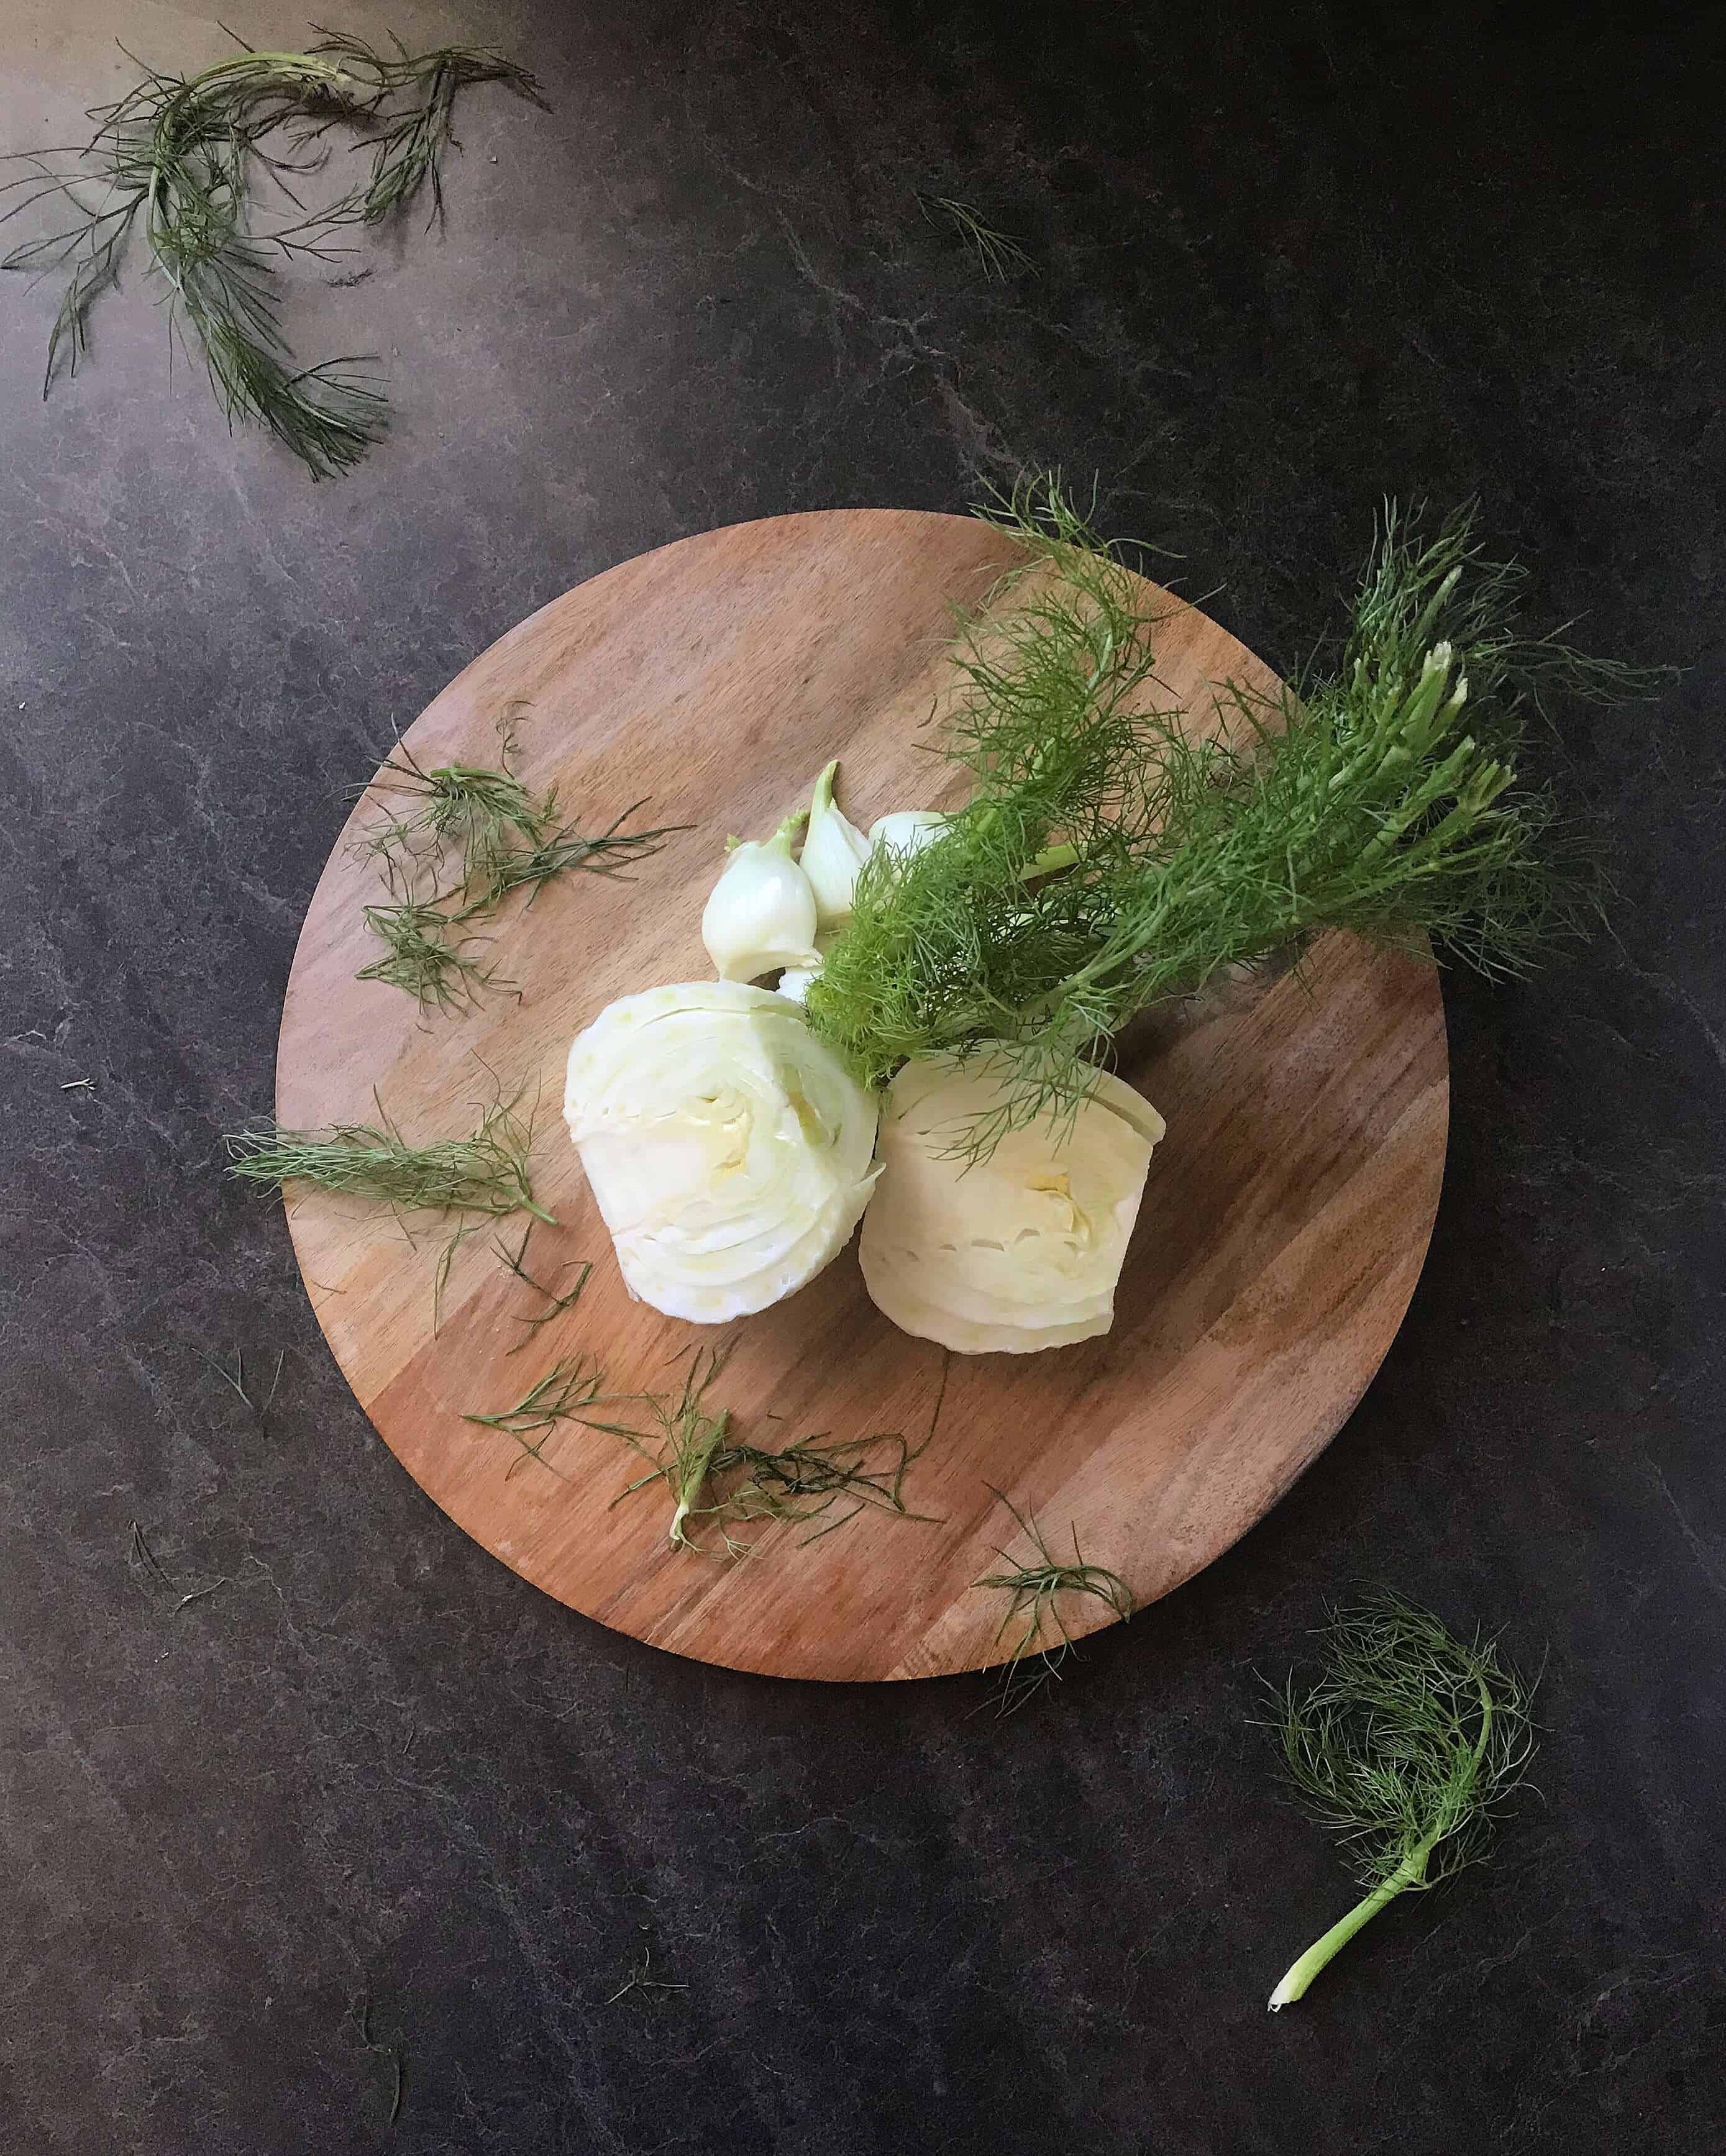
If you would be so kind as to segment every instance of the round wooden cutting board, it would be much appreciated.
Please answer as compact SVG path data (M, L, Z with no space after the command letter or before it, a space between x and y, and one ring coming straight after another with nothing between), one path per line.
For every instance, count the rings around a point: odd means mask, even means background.
M559 1113L569 1040L613 998L656 983L711 978L698 923L727 835L770 832L836 754L845 810L863 827L889 809L957 801L926 722L946 680L951 605L979 600L1016 550L973 520L860 510L788 516L710 531L624 563L570 592L504 636L440 694L404 737L421 764L498 762L500 717L514 712L519 773L591 829L645 798L644 822L691 825L625 881L568 874L497 922L491 961L516 986L457 1016L424 1016L403 992L354 978L379 952L362 917L380 881L350 843L380 812L363 799L318 885L295 955L280 1032L277 1114L293 1128L372 1119L373 1094L411 1140L465 1134L500 1089L538 1107L532 1163L537 1199L560 1224L533 1228L526 1265L542 1283L567 1289L583 1258L594 1270L577 1306L530 1334L544 1301L501 1264L488 1229L456 1250L434 1327L434 1281L448 1229L297 1186L289 1192L292 1236L320 1322L356 1394L402 1464L460 1526L527 1580L599 1621L675 1652L774 1676L870 1681L958 1671L1004 1659L1004 1594L973 1584L1025 1544L989 1485L1033 1516L1052 1546L1119 1573L1141 1606L1189 1578L1260 1517L1337 1431L1374 1373L1405 1311L1425 1255L1441 1184L1449 1094L1441 1001L1432 965L1328 936L1295 975L1193 1007L1137 1043L1121 1068L1166 1116L1109 1337L1039 1356L950 1358L894 1329L869 1302L851 1250L789 1302L713 1334L629 1301ZM915 1521L869 1509L820 1539L774 1524L746 1562L720 1562L670 1548L663 1487L617 1500L643 1464L614 1436L559 1422L534 1460L511 1438L463 1419L509 1409L564 1355L594 1355L615 1393L675 1389L692 1344L731 1349L711 1399L758 1445L891 1431L932 1438L905 1486ZM1275 685L1265 667L1203 614L1160 593L1159 699L1212 724L1215 682ZM1101 1601L1067 1595L1062 1612L1074 1637L1112 1620Z

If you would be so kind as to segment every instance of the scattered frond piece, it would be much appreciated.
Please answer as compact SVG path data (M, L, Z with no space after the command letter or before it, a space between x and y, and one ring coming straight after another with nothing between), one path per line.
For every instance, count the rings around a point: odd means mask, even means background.
M450 116L461 88L494 80L537 105L544 102L530 73L494 53L464 47L387 53L346 34L327 36L302 54L249 49L187 77L152 69L117 102L90 110L95 132L83 149L32 155L10 190L29 189L4 215L8 218L52 200L69 222L11 250L0 267L67 272L68 283L49 333L44 395L62 363L71 374L87 349L90 309L116 284L139 223L176 332L197 346L227 418L259 423L320 479L349 470L383 434L387 403L359 361L341 357L305 367L295 362L280 326L275 271L294 259L336 260L345 233L389 218L428 190L441 214L440 159L454 141ZM266 230L254 227L250 205L256 177L267 175L298 208L295 184L327 162L331 130L347 126L374 147L371 178L329 204Z
M1512 625L1518 572L1485 560L1464 513L1427 538L1393 509L1386 513L1337 671L1270 704L1240 685L1225 688L1221 735L1189 740L1177 711L1156 708L1153 613L1137 580L1052 478L1018 489L990 517L1021 543L1022 559L960 631L948 754L972 775L973 795L935 841L911 857L876 853L858 878L851 916L808 991L807 1019L863 1083L880 1087L913 1055L985 1056L1004 1078L1001 1107L965 1136L963 1151L984 1158L1009 1130L1076 1111L1112 1040L1139 1011L1331 927L1400 945L1426 937L1487 974L1520 973L1572 919L1571 885L1554 869L1550 796L1518 779L1518 748L1525 716L1554 690L1601 698L1648 694L1659 677L1582 658L1552 638L1528 643Z
M593 1425L620 1438L650 1466L613 1503L662 1481L671 1495L674 1510L667 1534L674 1546L713 1556L739 1558L751 1554L754 1543L732 1532L733 1527L774 1522L821 1524L804 1540L815 1542L872 1506L918 1522L931 1517L910 1512L902 1493L907 1471L928 1446L941 1408L938 1394L928 1435L914 1447L899 1433L876 1433L851 1440L815 1435L781 1450L771 1450L733 1439L730 1410L708 1408L706 1395L724 1366L724 1352L711 1349L695 1353L675 1400L649 1394L641 1400L654 1425L650 1430L606 1421ZM717 1532L717 1545L698 1539L705 1527Z
M543 844L557 824L556 790L536 797L512 768L516 742L515 712L508 711L499 721L500 762L496 767L461 763L425 767L402 742L363 791L385 797L405 797L410 804L405 813L393 812L361 842L362 850L379 856L392 889L407 888L426 872L440 877L446 858L453 853L458 870L449 896L485 904L496 897L494 879L503 860Z
M546 1306L532 1317L515 1320L527 1328L522 1340L507 1352L511 1356L531 1346L542 1327L577 1306L593 1270L590 1260L570 1260L561 1270L566 1272L573 1265L577 1276L573 1286L560 1294L547 1287L526 1268L525 1260L528 1240L534 1224L530 1220L517 1250L512 1253L500 1239L493 1246L505 1269L542 1297Z
M1338 1836L1359 1878L1369 1890L1364 1899L1292 1964L1270 1999L1272 2012L1301 1998L1316 1976L1355 1933L1402 1892L1429 1889L1487 1852L1498 1810L1523 1779L1533 1746L1530 1693L1487 1637L1458 1640L1436 1616L1383 1590L1331 1615L1326 1663L1316 1684L1303 1693L1291 1678L1273 1697L1283 1764L1299 1799L1316 1820Z
M644 1948L639 1962L634 1966L623 1984L601 2004L608 2006L634 1992L668 1992L686 1990L690 1988L686 1983L652 1978L650 1972L650 1951Z
M238 1398L257 1419L260 1430L268 1435L268 1414L278 1391L285 1367L286 1350L279 1351L269 1388L261 1398L254 1398L249 1385L242 1348L235 1348L232 1372L224 1363L195 1346L193 1352Z
M1056 1558L1034 1517L1023 1512L1004 1492L989 1486L1032 1547L1029 1558L1016 1558L999 1548L1004 1568L979 1578L976 1586L1005 1592L1009 1604L995 1636L998 1641L1018 1627L1010 1657L1004 1666L997 1712L1014 1712L1045 1685L1061 1677L1061 1666L1075 1648L1061 1610L1061 1597L1076 1592L1100 1599L1119 1620L1131 1618L1134 1605L1130 1589L1117 1573L1083 1560L1075 1527L1071 1563ZM1025 1666L1034 1656L1035 1667Z
M497 976L452 940L450 916L436 903L408 901L385 906L368 905L363 911L367 926L385 944L387 955L357 970L357 979L378 980L411 993L422 1007L451 1013L477 1002L480 989L497 983Z
M556 832L530 850L504 855L493 868L487 902L491 905L516 889L531 888L535 893L544 883L567 871L579 870L609 877L619 877L627 864L657 853L666 839L686 826L674 826L629 832L621 827L645 804L640 801L626 809L602 832L583 836L570 827Z
M650 1464L650 1471L628 1486L613 1504L657 1481L665 1481L674 1503L667 1537L675 1548L700 1549L685 1526L700 1500L714 1459L731 1429L729 1410L710 1411L704 1406L706 1393L725 1365L725 1352L716 1349L696 1351L691 1357L682 1387L673 1404L658 1395L646 1395L641 1402L655 1427L645 1432L622 1424L595 1423L593 1426L619 1437ZM728 1535L722 1537L726 1555L743 1553Z
M380 980L413 993L423 1009L453 1012L475 1003L482 988L505 983L469 952L475 923L488 920L509 895L526 888L530 906L546 881L570 870L618 877L626 863L652 856L679 826L626 832L622 827L644 804L636 803L598 834L584 834L562 819L556 788L533 793L514 771L516 716L511 710L499 721L500 762L496 767L455 762L427 767L402 743L363 791L407 806L392 806L352 844L357 855L377 862L393 902L365 908L366 923L386 945L386 956L360 969L357 978Z
M932 1516L910 1512L902 1496L905 1474L922 1450L898 1433L881 1432L846 1440L816 1435L777 1452L742 1444L721 1447L710 1464L710 1478L736 1476L713 1509L724 1517L744 1523L765 1521L823 1522L805 1540L813 1542L843 1526L860 1511L872 1506L911 1519L927 1521ZM838 1505L845 1508L827 1518Z
M131 1521L127 1565L148 1593L156 1590L175 1598L168 1614L176 1615L187 1607L208 1598L230 1582L224 1575L187 1590L171 1577L151 1548L139 1521Z
M1032 256L1020 243L992 225L976 208L959 199L918 192L917 198L926 217L947 224L979 261L985 276L992 281L1005 281L1013 273L1035 270Z
M392 2127L399 2117L405 2086L404 2057L401 2046L374 2041L372 2031L370 1995L367 1992L358 2004L356 2015L362 2048L368 2054L384 2056L390 2061L393 2076L392 2092L385 2123Z
M463 1420L511 1436L521 1448L521 1456L509 1469L511 1477L530 1459L567 1481L544 1453L544 1446L562 1422L590 1424L589 1410L614 1397L605 1393L604 1372L593 1358L580 1353L559 1360L546 1375L532 1385L514 1406L495 1414L466 1413Z
M470 1136L411 1145L378 1103L378 1122L368 1125L337 1125L321 1133L285 1130L272 1122L227 1135L224 1142L230 1158L229 1175L274 1189L300 1180L324 1189L381 1200L401 1210L502 1217L521 1210L550 1224L552 1218L535 1202L528 1163L533 1128L514 1100L493 1103Z

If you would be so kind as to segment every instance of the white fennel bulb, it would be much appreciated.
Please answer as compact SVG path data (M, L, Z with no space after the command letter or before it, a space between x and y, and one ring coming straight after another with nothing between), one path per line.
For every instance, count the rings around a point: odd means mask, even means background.
M935 1058L914 1060L899 1072L885 1098L878 1142L881 1178L865 1219L859 1255L869 1293L885 1315L904 1330L963 1353L1029 1353L1105 1333L1112 1323L1115 1288L1137 1217L1153 1147L1164 1133L1164 1120L1143 1098L1112 1074L1098 1072L1094 1092L1071 1120L1045 1119L1004 1136L987 1158L970 1165L950 1152L966 1126L999 1105L1002 1080L979 1060L962 1065Z
M921 809L895 811L877 819L869 829L868 838L871 849L883 848L905 859L925 848L936 839L951 819L944 812Z
M873 1189L876 1106L782 997L741 983L725 981L658 987L614 1002L573 1043L563 1112L631 1294L668 1315L716 1324L765 1308L800 1288L844 1249Z
M745 982L783 968L814 965L817 914L815 896L806 875L792 855L792 840L804 819L801 813L784 822L769 840L733 843L726 866L707 900L701 924L703 942L722 980Z
M834 798L834 783L838 767L836 760L827 764L815 783L799 862L815 896L818 926L823 932L837 927L850 916L855 885L870 852L870 839L843 814Z

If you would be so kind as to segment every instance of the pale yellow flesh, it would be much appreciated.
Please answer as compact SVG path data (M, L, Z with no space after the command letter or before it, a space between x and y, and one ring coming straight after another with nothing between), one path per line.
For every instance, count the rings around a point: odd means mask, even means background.
M767 1307L804 1285L843 1249L871 1194L876 1108L783 998L746 984L719 981L655 988L612 1004L571 1046L564 1114L631 1293L670 1316L714 1324Z
M999 1082L981 1062L961 1068L929 1059L908 1064L890 1087L877 1142L882 1175L865 1219L859 1254L866 1282L879 1308L902 1329L964 1353L1035 1351L1107 1332L1112 1322L1114 1293L1164 1120L1141 1096L1110 1074L1099 1073L1097 1090L1070 1123L1047 1120L1003 1137L987 1160L970 1167L948 1152L965 1124L996 1104Z

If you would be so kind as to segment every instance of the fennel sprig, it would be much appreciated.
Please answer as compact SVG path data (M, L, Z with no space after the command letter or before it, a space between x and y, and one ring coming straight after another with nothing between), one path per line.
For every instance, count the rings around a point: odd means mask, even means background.
M577 1274L573 1286L560 1294L546 1286L526 1268L526 1252L535 1222L529 1220L517 1250L512 1253L499 1238L493 1246L505 1268L540 1296L546 1306L532 1317L515 1320L527 1327L523 1338L507 1352L511 1356L532 1345L541 1328L573 1309L578 1304L593 1270L590 1260L570 1260L560 1270L568 1271L573 1265Z
M519 1101L497 1101L487 1109L470 1136L411 1144L378 1102L377 1124L339 1124L321 1132L285 1129L271 1121L225 1135L229 1176L273 1189L302 1181L323 1189L380 1200L397 1209L501 1218L520 1210L552 1225L552 1218L535 1202L528 1160L532 1135L532 1118L517 1113Z
M385 905L368 905L363 909L366 925L385 947L385 955L357 970L357 979L379 981L413 994L423 1009L434 1009L450 1014L476 1004L483 988L503 984L492 969L468 952L465 938L445 908L435 901L408 900Z
M590 1409L613 1397L605 1394L603 1368L591 1357L580 1353L562 1358L511 1408L491 1414L466 1413L462 1419L511 1437L520 1448L520 1455L506 1471L506 1479L510 1479L531 1459L562 1479L568 1479L545 1455L544 1447L562 1422L588 1424Z
M500 764L490 767L460 762L427 767L402 742L364 790L393 804L352 843L355 854L379 865L391 901L365 907L366 924L385 946L385 955L358 970L357 978L384 982L413 994L423 1009L453 1014L475 1004L487 987L511 987L471 952L478 923L491 920L506 897L526 889L530 906L547 881L570 870L617 877L625 862L651 857L681 826L627 831L622 827L645 803L637 802L597 833L585 834L562 819L556 787L537 795L514 769L515 716L507 711L499 722Z
M701 1547L688 1533L687 1522L698 1507L712 1463L729 1433L730 1411L708 1409L705 1394L725 1365L723 1350L696 1351L691 1357L681 1390L672 1402L651 1394L641 1400L655 1427L648 1432L622 1424L595 1421L591 1426L620 1438L650 1464L650 1471L633 1481L612 1502L614 1506L640 1490L663 1481L674 1502L667 1537L673 1548L699 1550ZM723 1537L725 1554L742 1554L728 1535Z
M1498 1809L1522 1780L1533 1747L1529 1693L1488 1639L1457 1640L1436 1617L1392 1594L1380 1591L1331 1616L1327 1665L1310 1691L1298 1691L1292 1676L1276 1697L1276 1722L1284 1766L1298 1796L1316 1819L1339 1835L1368 1893L1292 1964L1270 1998L1272 2012L1300 1999L1321 1970L1359 1929L1401 1893L1430 1889L1486 1852Z
M1425 539L1393 509L1386 512L1337 670L1268 704L1240 684L1223 687L1220 737L1189 739L1178 711L1154 711L1154 622L1137 582L1052 480L1020 490L994 518L1025 550L991 603L961 627L948 751L973 778L973 797L937 841L910 858L877 853L858 879L852 916L808 992L808 1021L864 1083L880 1087L912 1055L984 1057L1003 1076L1001 1106L966 1133L963 1150L981 1157L1010 1128L1076 1111L1111 1040L1146 1006L1199 989L1224 970L1338 927L1395 944L1430 937L1488 975L1523 971L1566 919L1566 889L1544 843L1555 815L1550 796L1518 778L1518 742L1525 716L1554 690L1603 699L1648 692L1657 677L1580 657L1553 638L1529 643L1512 625L1519 572L1485 560L1464 514Z
M707 1405L706 1394L725 1366L723 1350L697 1351L675 1397L645 1395L642 1400L653 1429L595 1420L592 1426L619 1437L649 1464L649 1471L628 1485L614 1504L657 1483L665 1484L674 1504L667 1536L674 1547L706 1555L739 1558L749 1555L755 1545L732 1528L773 1522L820 1525L803 1539L812 1543L872 1507L920 1522L931 1517L910 1512L902 1493L906 1473L932 1440L947 1383L945 1367L928 1435L914 1447L899 1433L881 1432L848 1440L817 1434L783 1450L770 1450L733 1437L731 1412ZM717 1532L717 1544L700 1539L704 1527Z
M1020 244L991 224L975 207L960 199L918 192L916 198L926 218L946 223L975 257L989 281L1004 282L1011 274L1035 268L1031 255Z
M1072 1530L1074 1557L1071 1564L1056 1558L1034 1516L1023 1512L1004 1493L989 1486L1032 1547L1029 1557L1012 1557L1005 1548L998 1549L1003 1568L981 1577L975 1585L1005 1592L1009 1601L995 1636L998 1642L1018 1626L1010 1656L1004 1666L997 1712L1013 1712L1049 1681L1060 1680L1062 1664L1075 1648L1061 1613L1061 1597L1072 1594L1087 1594L1101 1601L1120 1620L1130 1619L1135 1604L1129 1588L1117 1573L1083 1559L1076 1527Z
M52 199L69 221L12 249L0 267L69 273L49 339L44 395L63 361L69 374L87 350L89 316L96 299L117 283L131 239L140 225L175 329L198 346L227 418L259 422L319 479L350 469L382 435L387 419L386 399L352 358L300 367L280 331L275 273L285 263L336 259L343 234L392 218L429 191L434 219L442 214L441 157L451 144L454 100L469 85L496 80L532 103L545 104L532 74L491 51L455 46L419 54L378 49L349 34L326 34L304 53L244 50L188 77L153 69L118 101L90 111L95 131L86 146L27 156L28 172L8 187L30 190L3 213L7 218ZM373 148L370 176L324 208L305 212L295 187L326 162L331 130L350 127ZM273 180L297 212L290 222L260 230L252 220L252 198L260 174Z

